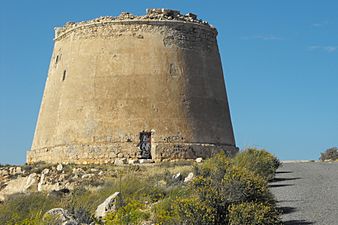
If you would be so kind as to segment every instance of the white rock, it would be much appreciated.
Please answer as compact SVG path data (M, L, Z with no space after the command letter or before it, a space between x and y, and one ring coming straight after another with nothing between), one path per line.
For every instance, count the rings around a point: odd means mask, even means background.
M36 173L32 173L27 177L18 177L9 181L8 182L6 187L1 190L0 191L0 201L4 200L6 197L7 196L18 193L23 193L27 191L29 189L34 186L36 187L37 185L37 181L38 177Z
M37 180L36 181L37 175L36 173L34 173L30 174L27 178L26 183L24 189L24 191L28 190L29 188L35 184Z
M196 158L196 160L194 160L198 163L200 163L204 160L201 158Z
M42 174L46 174L45 175L49 173L50 170L47 168L45 168L42 172Z
M5 176L9 175L9 172L8 171L4 169L5 170L0 170L0 174L1 176Z
M83 179L90 178L96 176L93 174L84 174L84 176L83 174L81 178Z
M21 174L22 172L22 168L20 167L16 167L15 171L17 175L18 174Z
M61 182L65 180L66 176L66 174L61 174L58 179L59 182Z
M72 172L75 174L83 174L86 172L81 168L73 168Z
M120 192L115 192L115 193L107 198L103 203L98 206L95 212L95 216L97 219L101 219L105 217L108 212L116 211L121 204L122 206L122 196Z
M189 182L193 179L194 175L191 171L186 178L184 180L185 184L187 182Z
M120 160L119 158L115 160L114 164L117 165L123 165L128 163L126 162L128 162L126 158L121 158Z
M139 164L139 160L137 159L129 159L128 162L128 164Z
M141 164L153 163L155 162L151 159L140 159L139 162Z
M181 180L182 178L182 177L181 173L177 173L176 175L173 175L173 179L176 180Z
M63 169L63 165L62 164L58 164L56 168L57 171L62 171Z
M100 176L101 176L105 173L102 171L101 171L97 174Z
M10 167L9 169L9 173L10 175L14 175L15 173L15 168L14 167Z
M79 223L77 221L73 220L68 220L70 221L66 221L60 225L79 225Z
M64 208L55 208L46 212L43 217L44 221L47 217L48 218L52 217L53 221L55 224L70 225L77 225L78 223L68 211L63 209Z
M38 187L38 192L39 192L43 191L43 187L45 175L43 172L43 170L41 176L39 183L38 182L38 186L37 189Z

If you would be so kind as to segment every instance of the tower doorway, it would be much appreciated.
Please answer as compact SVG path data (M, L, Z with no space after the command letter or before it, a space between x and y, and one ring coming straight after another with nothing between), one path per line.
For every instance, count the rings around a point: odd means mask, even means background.
M140 138L139 136L140 141L138 145L138 146L140 150L139 155L141 159L151 159L151 132L140 132Z

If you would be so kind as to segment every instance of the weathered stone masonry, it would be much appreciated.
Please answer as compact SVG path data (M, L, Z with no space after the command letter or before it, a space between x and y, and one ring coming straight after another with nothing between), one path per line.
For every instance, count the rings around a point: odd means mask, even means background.
M219 53L216 38L218 31L206 22L200 20L193 14L182 15L176 10L151 10L144 16L134 16L126 12L117 17L103 17L79 23L67 23L64 27L55 29L55 43L31 151L27 155L27 163L42 161L52 162L97 163L111 163L117 158L138 158L148 156L156 160L185 159L200 157L206 158L222 150L232 154L237 151L234 138ZM147 150L150 154L142 154Z

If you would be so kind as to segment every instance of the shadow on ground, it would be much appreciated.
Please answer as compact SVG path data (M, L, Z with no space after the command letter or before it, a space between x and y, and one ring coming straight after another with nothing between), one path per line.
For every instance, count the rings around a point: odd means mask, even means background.
M269 182L268 187L270 188L285 187L290 186L294 186L293 182L291 182L292 181L301 179L303 178L297 177L290 177L286 178L280 177L275 177L274 179ZM286 225L307 225L314 224L314 222L312 222L300 219L301 220L289 220L283 221L283 224ZM282 206L281 207L277 207L277 210L281 212L282 215L290 214L295 212L299 210L296 207ZM279 171L275 173L278 174L285 174L294 173L291 171ZM277 202L280 202L278 203L285 202L289 202L298 201L300 200L282 200ZM290 181L290 182L284 184L285 183L280 183L278 182L289 181Z
M293 173L292 171L277 171L276 174L280 174Z
M307 225L314 224L314 222L312 222L304 220L286 220L288 221L283 221L283 224L286 225ZM283 215L292 213L298 211L296 207L280 207L276 208L282 213L280 214L284 214Z
M294 177L292 178L275 178L269 182L272 182L270 183L275 182L288 181L302 179L299 177Z
M283 214L287 214L292 213L297 211L297 208L293 207L277 207L277 211L278 210Z
M270 188L281 187L290 186L294 186L294 184L269 184L268 187Z

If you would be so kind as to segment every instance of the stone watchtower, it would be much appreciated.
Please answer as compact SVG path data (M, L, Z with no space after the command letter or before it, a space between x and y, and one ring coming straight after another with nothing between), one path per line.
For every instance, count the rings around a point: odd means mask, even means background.
M27 154L27 163L42 161L54 163L60 162L87 163L112 163L117 158L150 158L157 160L205 158L223 150L231 154L237 151L234 138L218 47L216 39L217 33L216 29L204 21L199 20L195 14L181 15L179 11L159 9L150 9L145 16L135 16L125 12L117 17L102 17L88 21L76 23L68 23L63 27L55 29L55 44L31 150Z

